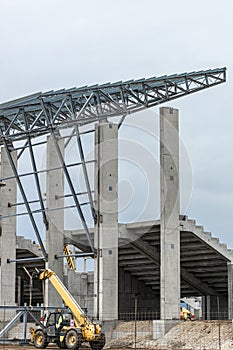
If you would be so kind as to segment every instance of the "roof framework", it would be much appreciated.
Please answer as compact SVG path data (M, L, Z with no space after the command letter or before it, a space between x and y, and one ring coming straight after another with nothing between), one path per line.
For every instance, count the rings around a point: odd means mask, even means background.
M0 104L0 144L5 147L23 202L38 240L45 260L47 259L47 254L42 241L38 226L35 219L31 204L35 201L39 203L39 208L36 212L40 212L46 229L48 228L47 212L54 208L46 208L43 198L39 176L40 171L37 166L34 148L45 141L34 143L34 138L44 135L51 135L53 139L62 169L70 192L66 195L71 197L81 220L90 248L90 254L94 254L94 246L82 208L86 204L90 205L92 216L95 220L95 212L93 196L85 156L82 140L82 131L80 127L113 117L118 117L118 127L121 126L126 116L141 110L155 106L222 83L226 81L226 68L218 68L216 69L143 79L89 86L38 93L8 102ZM14 148L13 142L24 140L24 145L19 147L18 159L27 148L30 157L32 170L30 174L34 177L38 198L33 201L28 200L27 195L21 177L29 174L19 174L12 157L12 152ZM67 164L59 147L58 141L61 137L60 130L66 128L71 128L72 133L67 137L66 147L74 136L76 141L80 159L78 164ZM79 196L84 193L76 193L69 171L69 166L81 166L85 182L85 192L88 197L88 202L81 204ZM1 179L2 182L8 179ZM94 131L90 130L83 133Z
M122 116L136 112L207 88L225 82L226 78L226 68L218 69L156 77L146 79L132 80L124 82L109 83L101 85L88 86L34 94L12 101L6 103L0 104L0 114L1 138L5 137L9 140L13 141L21 139L25 139L29 136L36 136L49 133L52 128L67 127L75 125L83 125L111 117Z

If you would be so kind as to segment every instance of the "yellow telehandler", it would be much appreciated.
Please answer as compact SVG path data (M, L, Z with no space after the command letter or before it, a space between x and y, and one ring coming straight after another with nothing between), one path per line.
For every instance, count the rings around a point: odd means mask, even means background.
M54 271L47 269L34 274L33 278L41 280L49 279L53 286L57 291L63 300L65 305L69 308L71 312L70 315L65 315L61 312L53 312L49 314L44 328L41 327L37 329L31 329L31 341L37 349L43 349L47 347L49 343L54 343L62 349L78 349L84 341L89 343L92 350L101 350L105 344L105 335L102 326L92 321L87 317L82 309L77 302L64 285Z

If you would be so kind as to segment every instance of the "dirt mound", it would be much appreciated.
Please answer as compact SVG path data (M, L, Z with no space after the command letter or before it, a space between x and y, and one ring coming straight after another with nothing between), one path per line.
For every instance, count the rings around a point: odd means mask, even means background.
M144 349L169 350L233 350L232 331L232 321L195 321L191 322L182 322L171 329L162 339L152 340L150 336L137 336L137 348ZM106 348L134 348L134 322L119 323L116 329L117 334L122 334L122 336L115 338L108 343ZM144 323L138 323L137 330L144 331L148 330L151 326L151 321L144 321Z
M172 328L163 338L153 341L154 349L174 349L195 350L193 349L213 350L221 348L223 350L228 350L233 349L233 344L231 344L232 336L232 321L221 321L220 323L217 321L195 321L193 322L184 322Z

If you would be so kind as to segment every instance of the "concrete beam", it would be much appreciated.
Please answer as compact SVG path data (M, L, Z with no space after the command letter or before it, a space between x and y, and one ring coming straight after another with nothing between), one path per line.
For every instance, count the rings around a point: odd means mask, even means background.
M146 285L150 285L153 286L158 285L159 286L160 285L160 281L158 280L154 280L148 279L148 281L146 281Z
M207 268L211 269L211 267L217 268L221 266L223 267L227 265L226 262L220 261L222 260L214 259L208 259L206 260L201 260L199 261L197 266L195 267L199 268L204 267L202 268ZM193 268L193 267L195 263L194 261L184 261L182 264L183 267L186 268Z
M135 261L144 259L144 256L140 254L134 253L136 254L132 254L127 256L119 256L118 260L119 262L122 261Z
M189 257L183 257L183 255L180 259L181 262L187 262L185 261L193 262L191 261L196 262L208 260L206 261L215 260L216 260L216 264L218 264L217 261L225 261L218 256L219 255L212 253L214 254L209 253L205 255L195 255L193 256L191 252Z
M127 267L127 268L131 266L133 267L136 266L146 264L150 265L153 264L149 260L145 258L145 259L138 260L134 261L119 261L119 267Z
M157 263L158 265L160 262L160 254L157 252L152 248L150 246L147 242L145 242L141 239L136 240L138 241L127 241L131 244L130 245L134 247L134 249L141 253L145 258L145 256L150 260Z
M130 254L135 254L135 251L132 247L131 249L129 248L127 249L123 249L119 250L119 257L120 255L123 256Z
M205 283L200 280L183 268L181 268L181 278L190 286L195 290L199 292L204 295L216 295L216 291Z
M181 252L181 256L184 257L189 256L191 255L192 257L196 256L205 255L213 253L210 249L203 249L193 250L193 251L188 247L187 246L188 250L182 251Z
M148 261L148 264L144 264L141 266L142 272L143 273L148 271L152 271L151 270L155 272L155 274L160 274L158 267L158 265L154 264L153 264ZM138 266L133 266L129 267L130 272L135 273L132 271L136 271L136 273L139 269L139 267ZM129 269L125 268L123 269L126 271ZM158 268L157 269L157 270L154 269Z
M131 275L134 276L143 276L141 277L147 276L149 275L151 279L151 275L152 277L155 276L159 276L159 269L158 271L154 271L154 269L152 270L153 269L149 270L145 270L143 267L142 271L132 272L131 270Z
M206 272L200 273L202 272L196 273L195 271L195 275L198 277L210 279L213 277L213 278L220 277L220 279L223 275L224 277L224 273L222 272L211 271L207 273Z
M157 227L159 229L160 224L160 220L151 220L149 221L136 222L134 223L126 224L126 228L129 230L134 230L134 232L138 230L139 229L140 231L143 227L145 233L145 229L149 229Z
M194 272L199 274L200 273L207 273L211 274L211 273L219 271L224 274L225 273L226 275L227 271L227 266L225 263L223 266L223 264L219 266L215 266L213 270L211 266L199 267L199 266L197 267L193 265L189 268L189 272Z
M90 246L89 248L87 245L81 244L78 240L65 236L64 237L64 244L69 244L74 246L79 249L83 252L91 252Z

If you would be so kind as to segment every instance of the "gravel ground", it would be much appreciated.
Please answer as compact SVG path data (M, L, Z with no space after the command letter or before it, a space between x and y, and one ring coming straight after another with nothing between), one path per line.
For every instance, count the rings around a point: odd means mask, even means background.
M16 345L0 344L0 350L21 350L25 349L31 350L35 350L35 347L33 346L22 346ZM58 350L59 348L55 346L51 345L49 345L46 349L50 350L54 349ZM90 347L86 347L82 346L81 348L80 346L80 350L90 350ZM120 349L114 348L114 350L127 350L127 348L122 348ZM107 350L111 350L113 349L109 349ZM132 349L133 348L129 349L132 350Z
M3 346L5 345L0 345L0 349L5 350L17 350L22 349L20 350L24 349L33 350L31 349L35 350L35 348L31 346L23 347L25 346L17 346L7 345ZM58 350L59 349L58 347L50 346L45 349L47 349L56 350L54 349ZM114 350L127 350L127 348L123 348L119 349L114 348ZM79 349L81 350L88 349L90 350L90 348L86 347L87 348L82 347L82 348ZM133 348L129 349L132 350L132 349Z
M162 339L152 340L152 335L148 336L137 337L137 349L145 350L220 350L233 350L233 336L232 327L233 325L231 321L195 321L191 322L182 322L171 329ZM116 330L118 331L118 337L111 340L105 347L106 350L121 350L134 349L134 341L133 334L134 324L131 322L118 325ZM13 350L26 349L35 350L35 346L25 346L2 344L0 346L0 350ZM137 327L142 331L149 328L150 323L143 322ZM83 344L80 350L91 350L88 345ZM50 350L59 348L53 345L49 345L47 349Z

